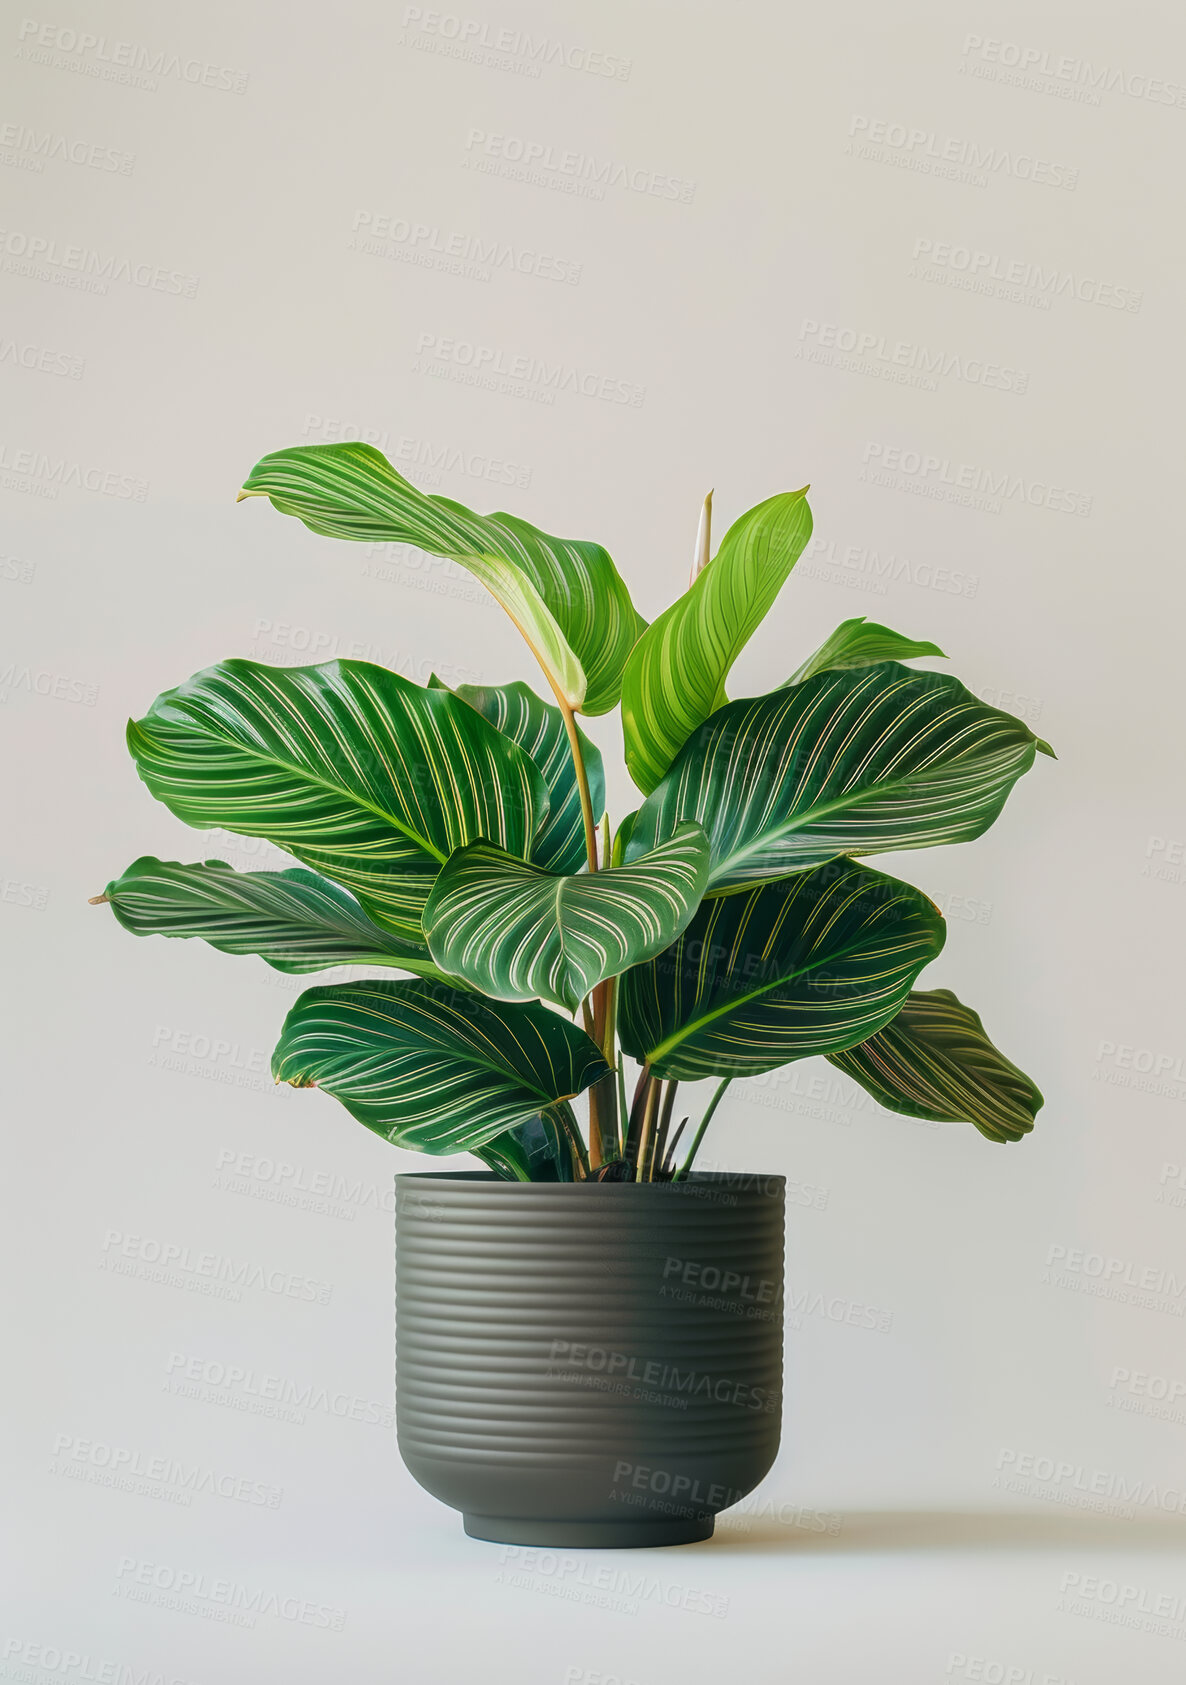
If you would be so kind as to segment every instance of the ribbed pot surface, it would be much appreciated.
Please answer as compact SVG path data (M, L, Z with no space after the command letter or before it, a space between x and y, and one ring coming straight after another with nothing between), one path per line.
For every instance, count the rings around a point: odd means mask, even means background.
M784 1179L698 1174L679 1184L513 1183L480 1173L399 1175L396 1179L397 1343L397 1429L402 1458L421 1486L464 1514L467 1533L505 1543L555 1546L669 1544L710 1537L714 1515L750 1492L771 1466L779 1444L782 1366Z

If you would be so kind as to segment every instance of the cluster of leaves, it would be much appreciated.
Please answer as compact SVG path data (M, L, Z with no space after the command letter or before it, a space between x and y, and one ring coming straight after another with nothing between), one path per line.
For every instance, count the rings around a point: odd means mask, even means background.
M978 1017L947 991L913 992L918 973L943 947L945 923L927 896L856 858L976 838L995 820L1015 782L1047 748L1021 721L983 703L949 675L902 665L942 651L861 619L847 621L776 691L729 702L724 687L734 661L778 594L812 533L806 489L769 498L736 521L710 559L707 502L690 588L649 627L637 613L608 553L597 544L557 539L505 513L485 517L413 487L372 447L346 444L290 448L262 459L243 488L331 538L409 544L467 567L511 614L545 672L553 703L518 681L501 687L418 685L368 662L340 661L293 669L228 659L163 695L128 730L129 748L147 788L188 825L264 838L303 863L291 871L238 873L219 861L185 864L140 858L99 897L133 933L193 937L295 974L344 965L411 973L309 988L288 1015L272 1063L277 1081L323 1088L388 1141L435 1154L472 1151L501 1175L522 1179L665 1178L675 1171L674 1104L678 1082L715 1077L726 1083L823 1054L889 1108L921 1118L971 1122L993 1141L1020 1139L1043 1101L1033 1084L989 1043ZM627 767L645 799L614 831L608 823L602 758L576 722L620 705ZM589 1092L587 1146L570 1102ZM623 1054L642 1068L628 1104Z

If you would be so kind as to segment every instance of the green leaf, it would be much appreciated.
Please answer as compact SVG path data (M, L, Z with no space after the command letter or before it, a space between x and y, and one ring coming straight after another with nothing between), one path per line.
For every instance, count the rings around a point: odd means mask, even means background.
M647 794L656 788L687 738L725 702L725 681L736 658L773 603L812 533L812 520L804 489L770 498L745 514L729 529L714 559L700 572L688 590L643 633L630 656L622 683L622 715L627 765L636 784Z
M468 685L457 686L453 693L466 701L503 734L512 738L535 762L551 797L546 819L531 846L530 857L535 864L557 873L578 872L587 860L581 805L572 753L561 709L543 701L523 682L515 682L501 687ZM589 784L595 824L605 809L605 781L601 751L577 728ZM444 688L435 676L429 680L430 687Z
M931 1121L970 1122L989 1139L998 1142L1019 1140L1032 1129L1044 1097L1030 1079L993 1047L977 1014L947 989L911 993L897 1016L873 1037L829 1058L888 1110Z
M454 850L482 836L524 857L547 809L548 795L534 763L462 701L445 691L429 691L370 663L336 662L305 668L278 668L232 659L202 672L156 700L145 718L128 726L128 745L149 790L187 824L265 838L354 892L371 918L405 940L422 943L421 914L438 869Z
M887 663L848 672L829 672L761 698L731 702L712 716L685 746L665 779L638 811L626 852L627 861L671 835L678 824L692 820L704 825L712 848L709 894L723 893L813 866L836 855L911 849L974 839L994 821L1015 781L1033 764L1037 739L1021 721L988 706L947 675Z
M480 842L456 853L440 873L424 912L424 928L430 949L440 968L503 1000L548 999L573 1011L596 984L664 950L686 925L700 903L708 873L708 841L698 825L680 826L672 838L632 864L590 874L555 876Z
M942 948L946 926L934 905L913 887L848 860L836 860L803 874L759 887L747 894L709 899L673 947L648 964L629 971L619 984L619 1024L623 1049L662 1077L685 1080L756 1075L809 1055L837 1052L871 1036L898 1012L919 972Z
M320 875L300 868L276 872L239 873L219 859L189 865L144 855L105 887L104 896L120 925L137 936L200 937L218 950L235 955L257 955L280 972L300 974L351 963L396 967L416 974L450 980L435 964L426 945L400 940L368 919L352 896Z
M279 512L297 517L315 533L349 540L403 543L455 561L480 579L515 621L556 689L571 707L592 715L608 712L618 702L625 659L645 626L607 552L595 543L555 538L504 512L481 517L459 503L420 491L395 470L379 451L361 442L293 447L265 456L250 473L240 497L267 496Z
M502 1178L523 1181L572 1182L575 1177L571 1142L579 1135L576 1118L567 1103L559 1102L524 1124L475 1149L475 1154Z
M437 1154L476 1150L528 1124L544 1110L575 1095L609 1072L601 1053L583 1031L537 1002L521 1005L488 1001L469 992L422 980L378 981L307 989L287 1016L271 1063L274 1077L295 1087L317 1086L337 1098L358 1121L400 1147Z
M944 653L935 643L914 641L882 625L870 622L863 616L844 621L825 642L786 682L787 686L801 683L821 672L853 669L890 661L898 662L929 656L944 658Z

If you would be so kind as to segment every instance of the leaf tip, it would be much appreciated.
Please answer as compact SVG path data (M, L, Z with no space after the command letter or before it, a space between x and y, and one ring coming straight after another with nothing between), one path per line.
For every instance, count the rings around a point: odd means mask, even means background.
M1049 743L1042 739L1038 738L1035 740L1037 751L1056 761L1059 759Z

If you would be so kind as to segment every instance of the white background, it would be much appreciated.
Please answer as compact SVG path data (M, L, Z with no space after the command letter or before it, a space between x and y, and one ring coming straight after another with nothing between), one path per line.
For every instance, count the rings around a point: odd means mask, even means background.
M102 4L4 22L0 364L5 383L0 669L9 812L0 853L8 1047L6 1477L12 1556L3 1576L2 1680L672 1682L716 1679L1172 1681L1185 1656L1186 1104L1179 954L1186 890L1181 762L1181 297L1186 28L1176 5L905 6L475 1L457 15L382 6ZM531 663L502 614L453 566L326 541L234 493L256 458L282 445L368 435L423 487L607 544L648 618L684 586L701 495L715 486L718 528L770 493L811 482L817 537L733 678L735 695L774 686L843 618L860 613L942 646L956 675L1053 742L981 842L882 862L929 890L951 921L930 985L953 986L1048 1096L1033 1137L1013 1147L883 1114L819 1063L734 1090L704 1161L789 1177L787 1404L782 1455L759 1495L700 1548L528 1563L462 1537L459 1519L411 1484L393 1447L391 1175L420 1161L366 1134L324 1095L272 1089L266 1059L299 982L191 943L137 942L85 901L141 853L279 866L276 851L187 831L139 785L121 734L159 691L232 654L286 663L364 655L420 680L532 680ZM249 1286L227 1298L195 1292L198 1254L278 1280L330 1284L311 1301ZM276 1504L105 1475L115 1457L136 1472L160 1458ZM216 1581L263 1608L252 1625L227 1625ZM615 721L590 727L617 765Z

